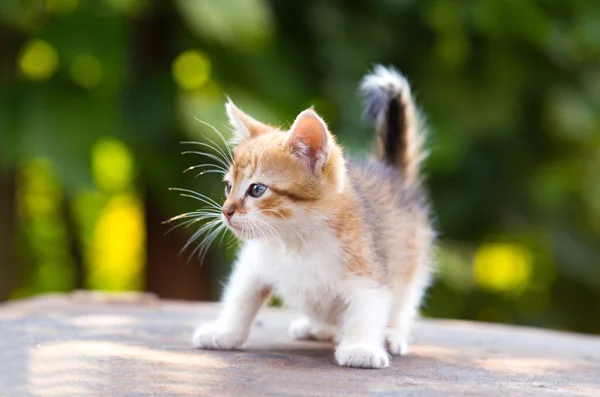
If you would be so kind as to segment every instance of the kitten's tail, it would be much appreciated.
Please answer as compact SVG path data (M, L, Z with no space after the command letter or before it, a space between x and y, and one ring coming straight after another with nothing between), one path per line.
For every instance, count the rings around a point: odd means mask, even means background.
M412 97L409 83L402 74L393 68L387 68L377 64L372 73L364 77L360 87L364 97L365 115L376 123L377 137L377 158L403 171L406 185L416 184L420 183L420 165L427 155L423 148L426 135L425 127L421 117Z

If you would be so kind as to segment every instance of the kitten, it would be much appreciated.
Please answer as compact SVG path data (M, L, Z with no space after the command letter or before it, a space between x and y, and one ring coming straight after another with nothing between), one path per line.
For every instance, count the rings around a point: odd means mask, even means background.
M193 335L193 345L198 348L231 349L238 347L247 339L252 322L258 310L271 293L277 294L288 305L302 311L305 315L290 324L289 333L295 339L336 340L335 359L340 366L371 368L389 367L389 355L407 355L410 332L432 272L431 254L434 236L425 195L421 186L420 165L425 156L422 146L425 138L424 126L411 96L409 84L399 72L378 65L372 73L363 79L361 88L365 98L366 115L375 120L377 129L376 158L370 161L354 162L347 159L323 120L312 108L300 113L288 132L265 124L244 113L230 101L226 105L226 111L235 131L233 162L225 177L227 198L222 207L222 220L243 243L225 292L219 318L198 328Z

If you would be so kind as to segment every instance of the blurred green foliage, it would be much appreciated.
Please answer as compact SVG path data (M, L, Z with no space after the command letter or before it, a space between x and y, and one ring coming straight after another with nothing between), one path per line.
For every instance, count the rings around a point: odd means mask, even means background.
M507 322L600 333L600 114L600 2L593 0L507 0L466 2L447 0L307 1L225 0L179 1L121 0L6 0L0 3L0 164L4 181L0 207L0 276L13 281L2 296L16 297L75 288L127 289L154 288L144 275L156 255L150 251L152 230L164 231L154 215L163 219L196 206L166 190L172 186L198 189L220 201L223 186L211 176L195 179L181 172L195 161L181 155L180 141L211 138L211 131L197 118L224 129L223 95L230 95L242 108L269 122L285 126L300 111L314 103L343 143L353 152L368 152L373 134L363 122L356 84L374 63L394 64L408 76L432 127L427 175L440 235L438 280L430 291L424 313L435 316ZM209 283L217 286L234 254L215 245Z

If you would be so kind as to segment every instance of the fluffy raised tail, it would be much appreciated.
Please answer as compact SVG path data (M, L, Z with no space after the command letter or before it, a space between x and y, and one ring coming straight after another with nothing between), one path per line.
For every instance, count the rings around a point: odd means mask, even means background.
M379 65L374 68L373 73L364 77L361 84L361 89L364 99L365 113L368 118L375 121L377 133L377 158L401 170L404 174L406 185L416 184L420 182L420 166L427 154L423 149L426 133L424 124L413 100L409 83L401 73L392 68L387 68Z

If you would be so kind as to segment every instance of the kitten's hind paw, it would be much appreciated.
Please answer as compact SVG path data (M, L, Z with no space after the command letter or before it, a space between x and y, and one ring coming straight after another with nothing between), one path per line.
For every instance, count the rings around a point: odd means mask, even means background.
M216 322L208 322L197 328L192 337L192 343L194 347L202 349L207 349L230 350L238 347L247 339L247 333L234 330L226 329Z
M336 330L329 326L318 323L307 317L301 317L291 322L289 329L289 335L293 338L299 340L308 340L331 341L335 340L337 334Z
M409 348L408 344L406 340L399 331L392 329L387 329L385 333L385 337L386 345L388 352L393 355L405 356L409 354Z
M339 345L335 352L335 357L338 365L343 366L362 368L383 368L388 367L390 363L389 358L386 352L382 347L370 345L357 344L355 345Z

